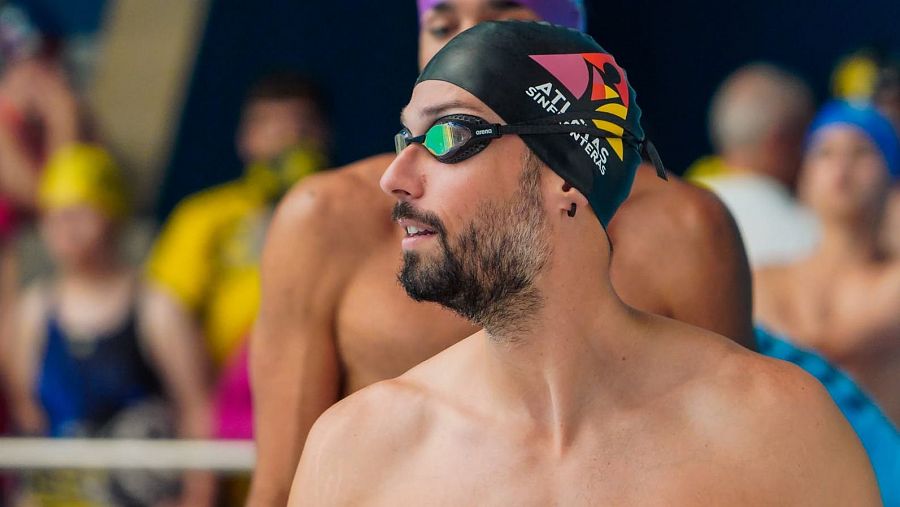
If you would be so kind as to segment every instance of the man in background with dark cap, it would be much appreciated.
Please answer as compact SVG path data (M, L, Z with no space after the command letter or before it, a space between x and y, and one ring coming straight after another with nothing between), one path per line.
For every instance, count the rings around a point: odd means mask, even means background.
M258 458L249 505L283 505L309 428L320 414L339 399L370 384L397 376L476 331L477 327L438 305L410 301L396 282L401 234L388 220L394 202L379 191L378 180L394 158L394 154L374 156L341 169L313 176L294 188L276 212L263 257L261 310L250 346ZM622 299L642 310L674 318L717 332L749 346L752 342L749 269L733 221L718 200L709 193L676 180L661 181L649 167L638 169L634 189L608 230L617 250L610 269L613 283ZM496 19L547 19L582 30L585 20L578 2L570 0L525 0L517 2L482 0L419 1L421 66L455 35L479 22Z
M648 505L879 505L878 493L870 465L854 433L817 382L793 366L756 355L715 333L634 309L619 300L610 278L610 246L604 229L630 186L644 138L634 92L615 60L588 36L560 27L528 22L483 23L455 38L431 60L420 77L401 119L406 127L397 138L398 155L380 181L383 191L397 200L393 215L404 232L401 284L413 299L438 303L484 328L401 376L363 389L327 410L312 429L297 472L290 505ZM558 99L555 112L534 96L547 86Z

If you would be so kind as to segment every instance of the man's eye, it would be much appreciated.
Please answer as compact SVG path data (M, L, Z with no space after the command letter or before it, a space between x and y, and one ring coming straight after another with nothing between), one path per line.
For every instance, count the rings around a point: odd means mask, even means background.
M499 10L505 10L523 8L521 2L509 0L499 0L491 2L491 8Z
M447 38L453 33L450 27L446 25L442 26L430 27L427 32L433 37L441 39Z

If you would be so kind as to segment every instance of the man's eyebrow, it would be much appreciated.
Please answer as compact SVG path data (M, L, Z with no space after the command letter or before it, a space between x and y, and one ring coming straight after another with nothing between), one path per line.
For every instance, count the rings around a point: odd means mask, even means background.
M421 110L418 115L421 118L429 120L443 116L448 111L452 109L467 109L479 112L478 108L474 107L470 104L456 100L448 102L446 102L427 107ZM408 124L404 120L407 113L407 109L405 106L400 112L400 123L404 125Z
M449 101L451 102L442 103L426 107L419 112L418 117L429 120L443 116L448 111L455 109L466 109L481 114L480 109L464 102L458 101ZM404 119L407 113L407 108L405 108L401 111L400 120L402 125L408 125Z
M419 114L420 117L430 119L442 116L446 112L452 109L460 109L458 108L472 109L471 106L460 101L451 101L448 102L426 107Z
M498 10L507 10L525 8L527 7L520 2L521 1L510 0L490 0L488 4L490 8Z
M445 0L445 1L440 2L433 6L433 11L440 13L446 13L455 9L455 6L451 3Z

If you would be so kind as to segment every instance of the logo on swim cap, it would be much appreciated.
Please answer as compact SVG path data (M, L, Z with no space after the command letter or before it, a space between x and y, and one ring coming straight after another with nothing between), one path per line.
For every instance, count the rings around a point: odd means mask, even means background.
M605 53L570 54L528 55L539 64L579 101L583 99L590 89L590 102L602 102L594 111L610 114L622 120L622 125L605 120L596 119L592 120L596 127L618 137L609 137L605 139L620 160L624 160L623 140L624 124L627 118L631 98L625 72L615 61L612 55Z

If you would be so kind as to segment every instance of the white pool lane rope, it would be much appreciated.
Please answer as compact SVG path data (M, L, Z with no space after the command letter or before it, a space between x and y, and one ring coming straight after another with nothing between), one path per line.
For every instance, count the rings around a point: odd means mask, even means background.
M178 440L78 439L14 438L0 438L0 470L96 469L181 470L205 470L219 472L251 472L255 463L255 447L253 441L227 440Z

